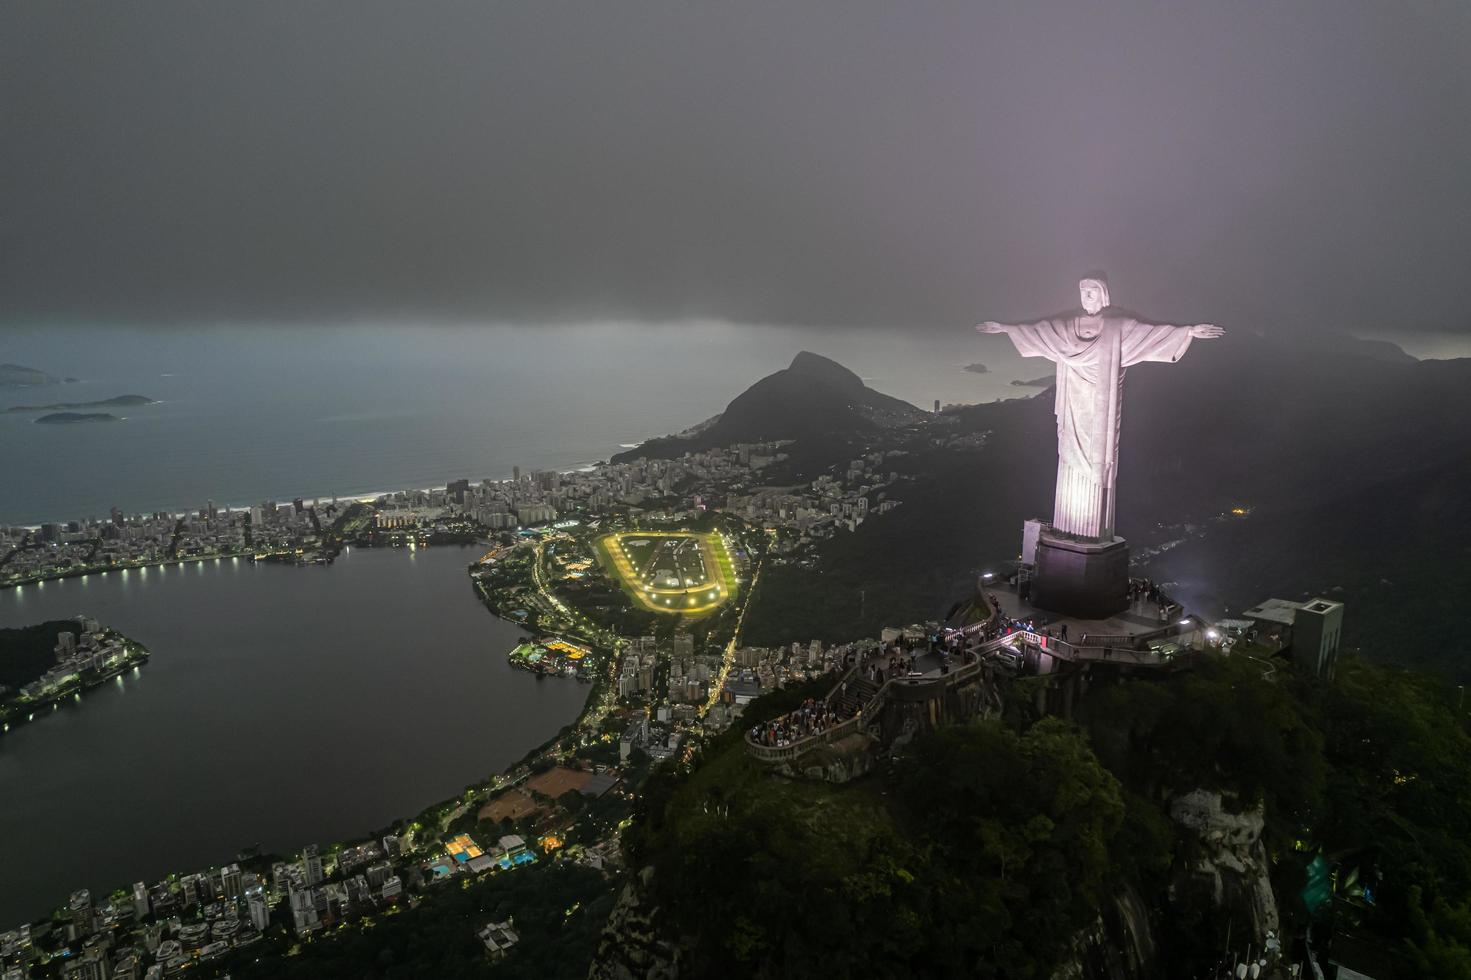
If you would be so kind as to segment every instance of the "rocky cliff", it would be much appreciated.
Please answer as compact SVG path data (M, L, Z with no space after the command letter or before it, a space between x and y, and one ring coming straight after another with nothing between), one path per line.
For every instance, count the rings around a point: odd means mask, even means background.
M1249 923L1251 935L1243 938L1260 945L1268 933L1279 930L1278 908L1270 882L1270 866L1262 838L1264 815L1259 805L1235 814L1228 809L1220 793L1198 789L1173 799L1169 812L1179 831L1193 842L1196 860L1179 869L1169 892L1172 902L1208 900L1214 909L1232 909L1236 920Z
M589 980L672 980L680 975L680 954L676 945L659 935L657 924L658 909L649 905L647 886L653 874L653 868L646 868L623 889L603 931L589 974Z

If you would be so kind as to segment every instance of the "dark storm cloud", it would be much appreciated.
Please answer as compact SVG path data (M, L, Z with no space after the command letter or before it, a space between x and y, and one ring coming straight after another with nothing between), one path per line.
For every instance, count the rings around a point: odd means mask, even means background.
M1467 327L1463 283L1471 242L1471 15L1465 5L1363 2L1084 4L776 3L486 3L5 4L0 19L0 321L298 319L401 315L546 320L592 316L714 316L746 321L949 324L1043 312L1076 301L1072 281L1084 269L1107 268L1121 303L1159 316L1279 325Z

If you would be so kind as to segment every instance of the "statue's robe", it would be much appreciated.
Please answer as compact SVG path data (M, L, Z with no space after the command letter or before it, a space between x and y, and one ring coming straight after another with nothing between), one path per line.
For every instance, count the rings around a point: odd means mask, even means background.
M1057 363L1056 404L1059 456L1053 524L1056 531L1096 540L1112 540L1115 527L1115 487L1124 369L1144 361L1178 362L1192 342L1189 327L1147 323L1112 305L1091 316L1081 311L1006 328L1021 356L1047 358ZM1092 339L1082 339L1079 330L1098 331Z

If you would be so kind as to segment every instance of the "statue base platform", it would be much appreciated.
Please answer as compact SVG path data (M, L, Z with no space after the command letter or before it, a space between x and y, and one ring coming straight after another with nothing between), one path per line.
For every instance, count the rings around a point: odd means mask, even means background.
M1029 602L1033 607L1081 619L1102 620L1128 609L1129 553L1125 539L1115 537L1108 541L1091 541L1060 535L1048 528L1041 531L1036 541L1034 570L1030 580Z

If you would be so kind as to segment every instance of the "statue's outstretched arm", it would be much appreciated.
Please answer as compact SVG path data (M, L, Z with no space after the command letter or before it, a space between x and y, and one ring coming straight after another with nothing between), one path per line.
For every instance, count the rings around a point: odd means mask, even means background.
M1058 324L1049 318L1034 322L1017 324L987 321L977 326L977 330L984 333L1003 333L1008 335L1018 352L1025 357L1045 357L1054 361L1063 355L1062 331Z
M1126 367L1145 361L1158 361L1171 362L1178 361L1188 348L1193 339L1212 339L1222 336L1225 331L1213 324L1180 325L1134 321L1125 326L1122 351L1122 366Z
M1224 335L1224 330L1217 325L1206 323L1181 325L1138 321L1135 326L1144 330L1159 331L1187 332L1193 339L1214 339Z

